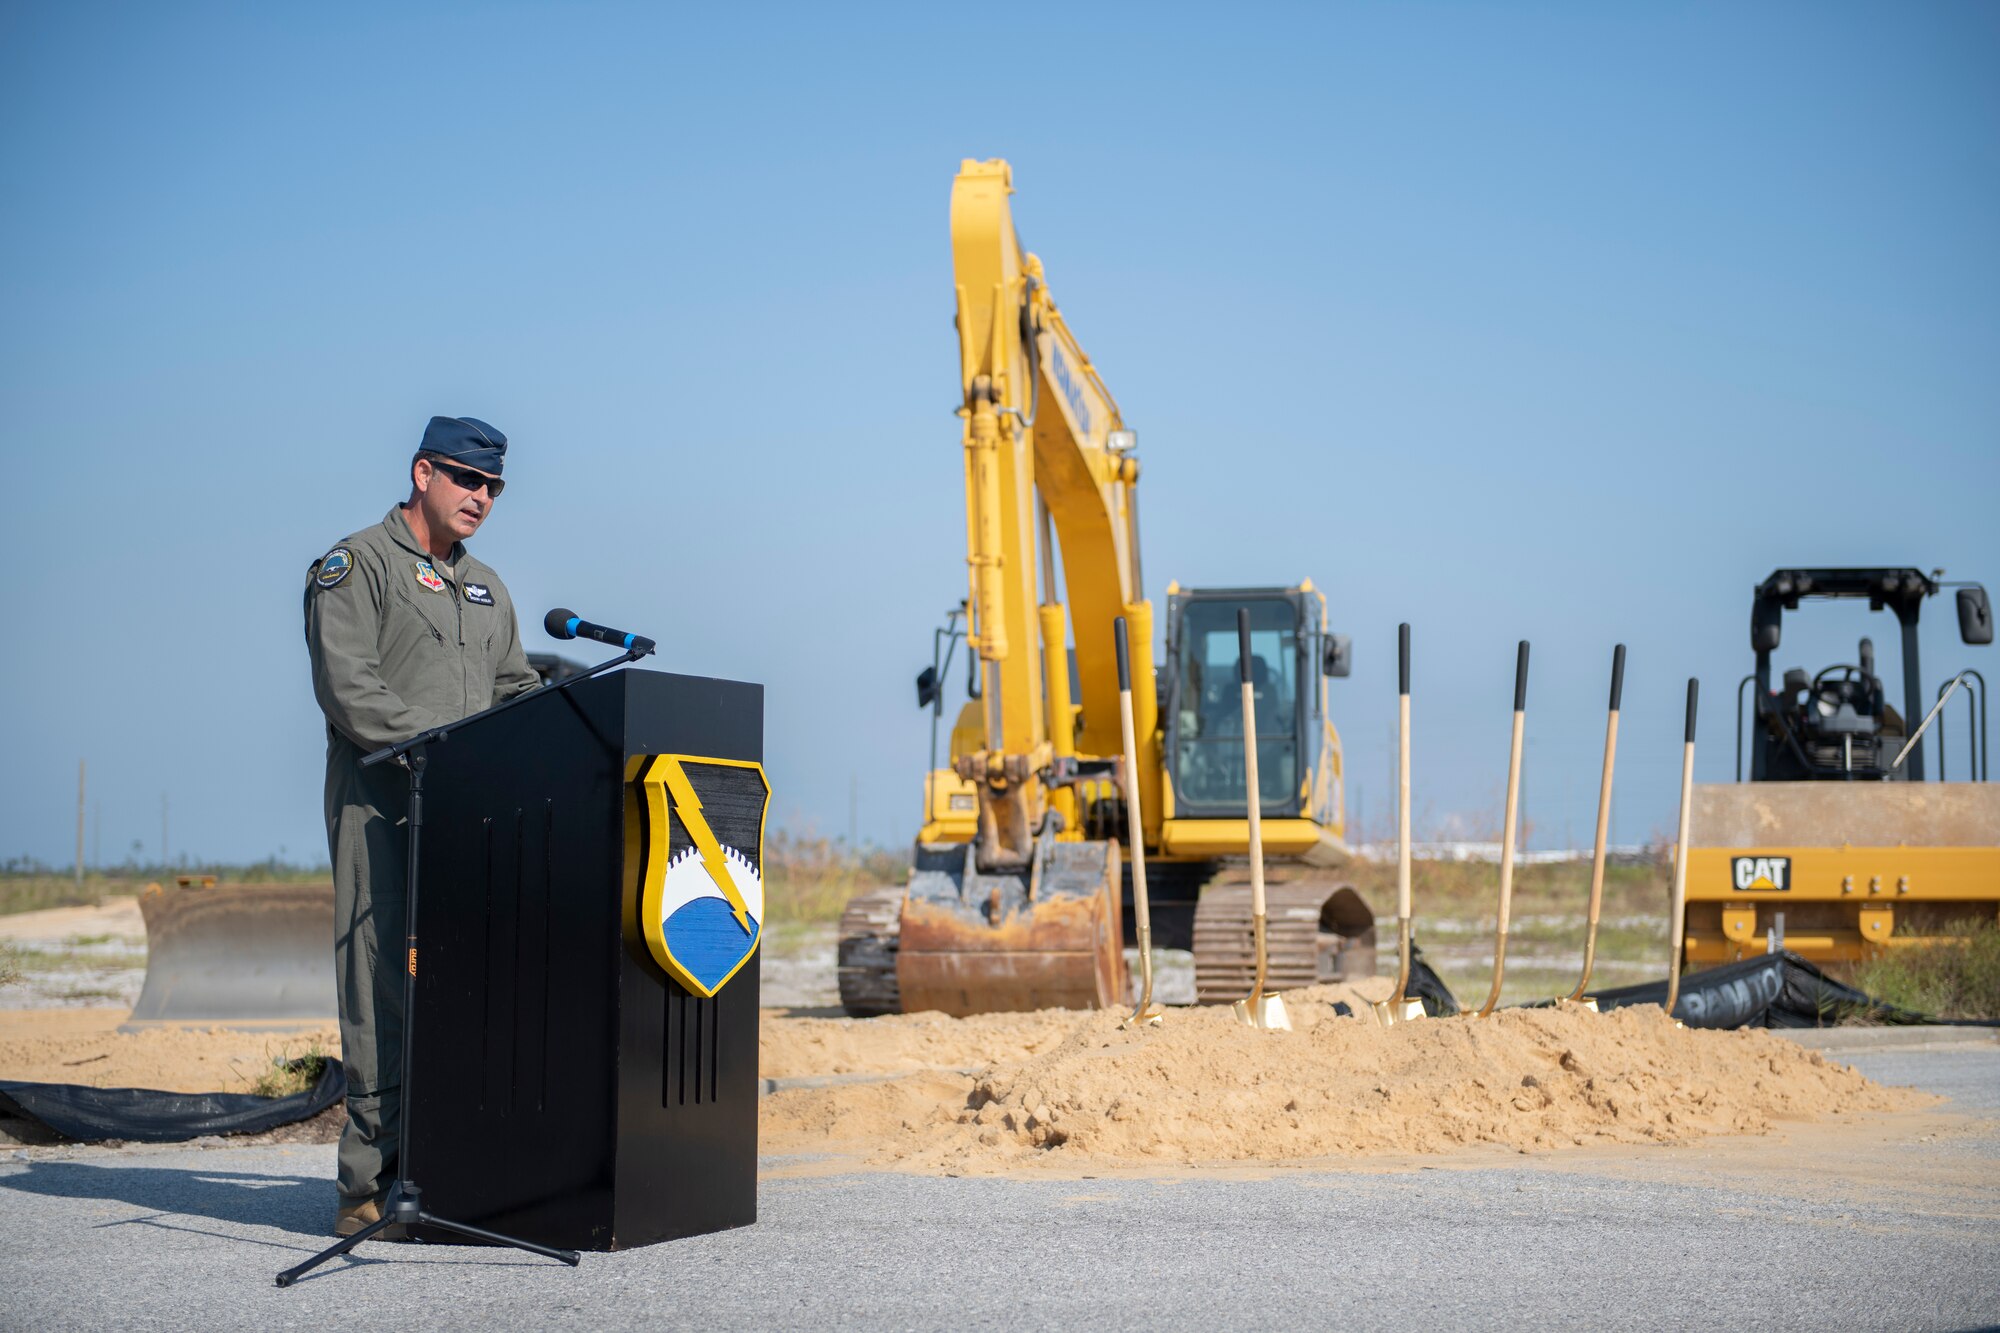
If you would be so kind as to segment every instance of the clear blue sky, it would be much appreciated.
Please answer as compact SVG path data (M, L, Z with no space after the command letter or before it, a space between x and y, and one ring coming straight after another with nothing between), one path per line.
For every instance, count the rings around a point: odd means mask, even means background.
M483 416L511 434L510 490L474 548L506 577L529 624L554 603L658 636L665 667L765 682L777 818L844 834L855 780L862 836L888 844L914 833L927 731L910 689L936 620L965 587L947 201L962 156L1011 158L1021 232L1141 436L1149 587L1316 580L1357 653L1334 704L1368 822L1387 821L1395 623L1416 624L1419 827L1497 827L1515 639L1534 641L1526 799L1536 847L1588 841L1611 644L1632 646L1615 836L1629 842L1672 827L1683 679L1705 682L1700 777L1726 777L1752 585L1777 564L1913 563L2000 585L2000 9L1987 4L1220 6L7 6L0 14L0 590L13 628L0 661L0 854L70 860L77 759L89 758L104 860L158 850L161 793L171 793L174 849L209 858L323 857L321 725L309 693L298 603L306 563L399 499L407 456L432 412ZM1789 632L1782 665L1845 661L1862 618L1826 611ZM1993 650L1960 649L1943 599L1927 621L1928 681Z

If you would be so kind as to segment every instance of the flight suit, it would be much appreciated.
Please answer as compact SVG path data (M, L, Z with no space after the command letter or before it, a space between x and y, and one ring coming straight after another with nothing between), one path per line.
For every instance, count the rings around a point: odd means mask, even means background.
M335 957L348 1115L338 1151L338 1189L350 1202L379 1194L393 1181L399 1136L402 1015L402 946L405 923L408 774L399 764L359 765L366 753L474 713L536 686L539 679L526 660L511 599L498 577L457 543L445 560L434 559L417 543L399 506L379 524L352 535L310 566L303 608L314 690L329 725L324 799L335 888Z

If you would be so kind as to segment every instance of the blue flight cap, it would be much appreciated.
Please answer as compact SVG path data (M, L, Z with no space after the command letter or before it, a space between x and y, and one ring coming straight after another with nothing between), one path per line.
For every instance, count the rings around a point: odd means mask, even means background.
M507 437L495 427L477 419L433 416L426 428L420 447L422 451L438 454L457 464L496 476L502 475Z

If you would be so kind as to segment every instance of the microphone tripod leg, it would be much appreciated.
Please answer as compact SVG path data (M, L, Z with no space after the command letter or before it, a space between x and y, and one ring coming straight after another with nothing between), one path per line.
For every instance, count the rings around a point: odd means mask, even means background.
M562 1262L571 1267L579 1266L580 1256L579 1252L548 1247L436 1216L426 1212L418 1215L419 1224L435 1227L493 1244L508 1246Z
M298 1265L277 1275L274 1284L282 1289L291 1286L298 1278L324 1262L347 1253L363 1242L368 1240L397 1222L393 1217L384 1216L352 1235L344 1238Z
M416 1219L417 1224L435 1227L488 1243L516 1248L576 1267L580 1264L580 1254L575 1251L549 1247L436 1216L427 1212L420 1212ZM329 1260L346 1254L362 1243L375 1237L390 1226L404 1223L406 1218L385 1214L382 1218L320 1252L300 1264L277 1275L275 1285L283 1289L291 1286L303 1275Z

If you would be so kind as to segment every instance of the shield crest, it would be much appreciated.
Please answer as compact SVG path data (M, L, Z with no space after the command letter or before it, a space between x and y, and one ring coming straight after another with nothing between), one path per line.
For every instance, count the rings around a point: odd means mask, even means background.
M729 982L756 950L765 911L762 877L764 823L770 790L760 763L680 755L654 755L637 763L641 833L640 925L651 955L670 976L694 994L711 998Z

